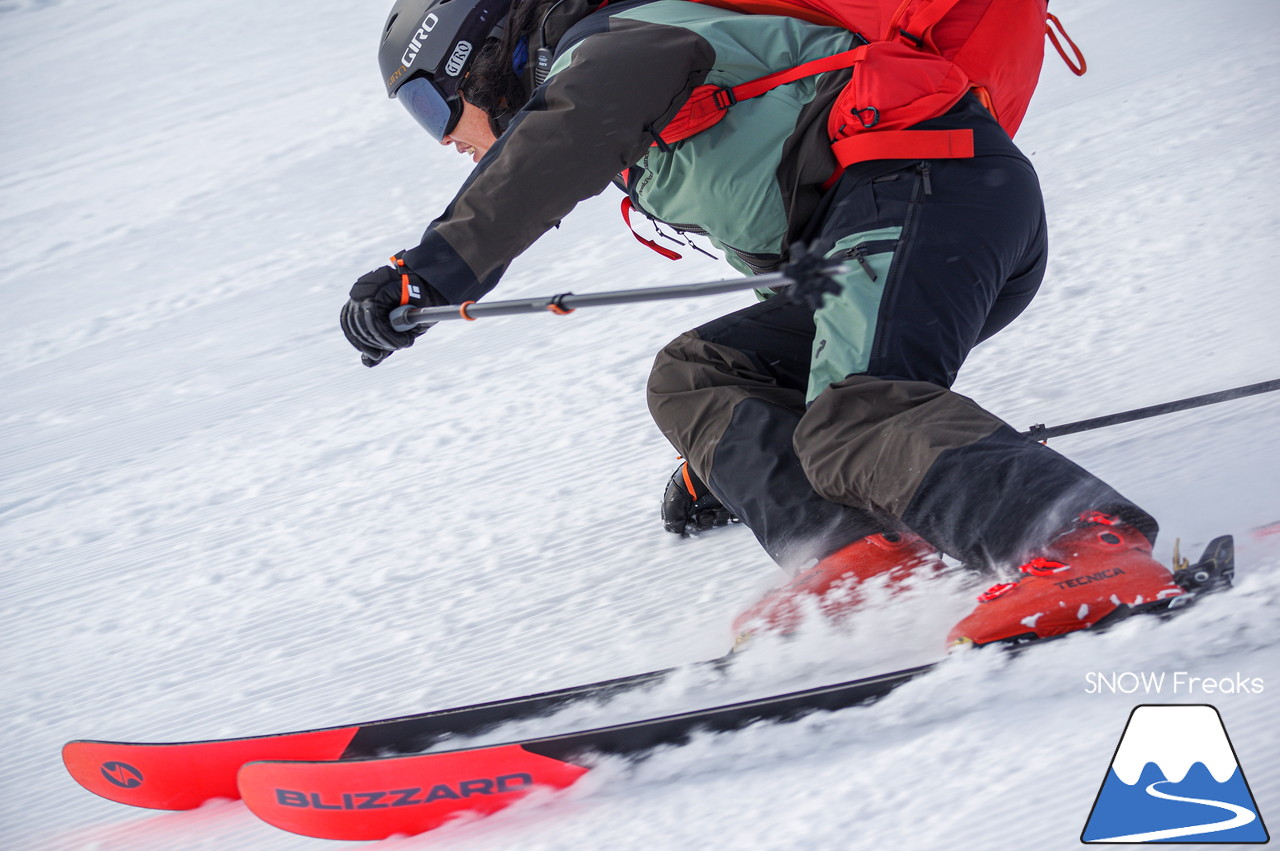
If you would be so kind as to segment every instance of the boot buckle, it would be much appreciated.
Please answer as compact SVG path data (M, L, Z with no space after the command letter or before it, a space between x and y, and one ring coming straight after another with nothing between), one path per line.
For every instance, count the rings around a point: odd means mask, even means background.
M994 585L976 598L981 603L988 603L1010 592L1016 587L1018 583L1014 582L1008 583L1001 583Z
M1043 557L1037 557L1018 568L1022 573L1034 576L1048 576L1069 569L1069 564Z

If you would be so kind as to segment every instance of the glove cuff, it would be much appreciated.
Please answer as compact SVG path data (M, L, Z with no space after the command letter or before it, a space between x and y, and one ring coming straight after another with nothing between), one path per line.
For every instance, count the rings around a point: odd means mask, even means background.
M445 305L449 302L420 275L407 266L404 257L405 251L401 251L390 257L391 265L400 277L399 306L411 305L420 307Z
M415 298L420 299L422 295L420 287L414 284L411 279L412 272L408 269L403 258L404 251L391 256L390 261L392 265L400 274L401 288L399 304L402 306L411 304Z

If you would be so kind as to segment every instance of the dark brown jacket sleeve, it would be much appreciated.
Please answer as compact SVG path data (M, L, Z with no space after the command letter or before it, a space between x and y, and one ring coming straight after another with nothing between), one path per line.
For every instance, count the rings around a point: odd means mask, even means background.
M563 218L579 201L600 193L619 172L638 162L653 141L654 133L667 123L713 66L714 50L704 39L685 29L598 15L579 22L560 45L576 44L570 64L541 86L494 147L483 158L441 217L429 226L420 245L404 253L406 263L453 303L477 299L495 286L507 264Z

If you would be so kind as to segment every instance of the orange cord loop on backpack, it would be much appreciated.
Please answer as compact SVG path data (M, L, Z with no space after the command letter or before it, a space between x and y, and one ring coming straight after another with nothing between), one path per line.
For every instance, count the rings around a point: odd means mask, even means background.
M1048 37L1068 68L1077 76L1083 76L1087 70L1087 64L1082 52L1066 31L1060 20L1050 12L1047 16L1045 31ZM1058 37L1059 33L1070 47L1075 57L1075 62L1069 57Z

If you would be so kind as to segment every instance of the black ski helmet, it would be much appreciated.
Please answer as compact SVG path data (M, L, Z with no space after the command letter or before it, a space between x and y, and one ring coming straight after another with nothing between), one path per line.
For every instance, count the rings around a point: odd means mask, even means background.
M461 113L458 89L473 59L488 38L500 36L510 11L512 0L396 0L385 25L379 51L379 65L389 97L400 99L419 123L438 140L453 129ZM422 80L406 90L407 82Z

